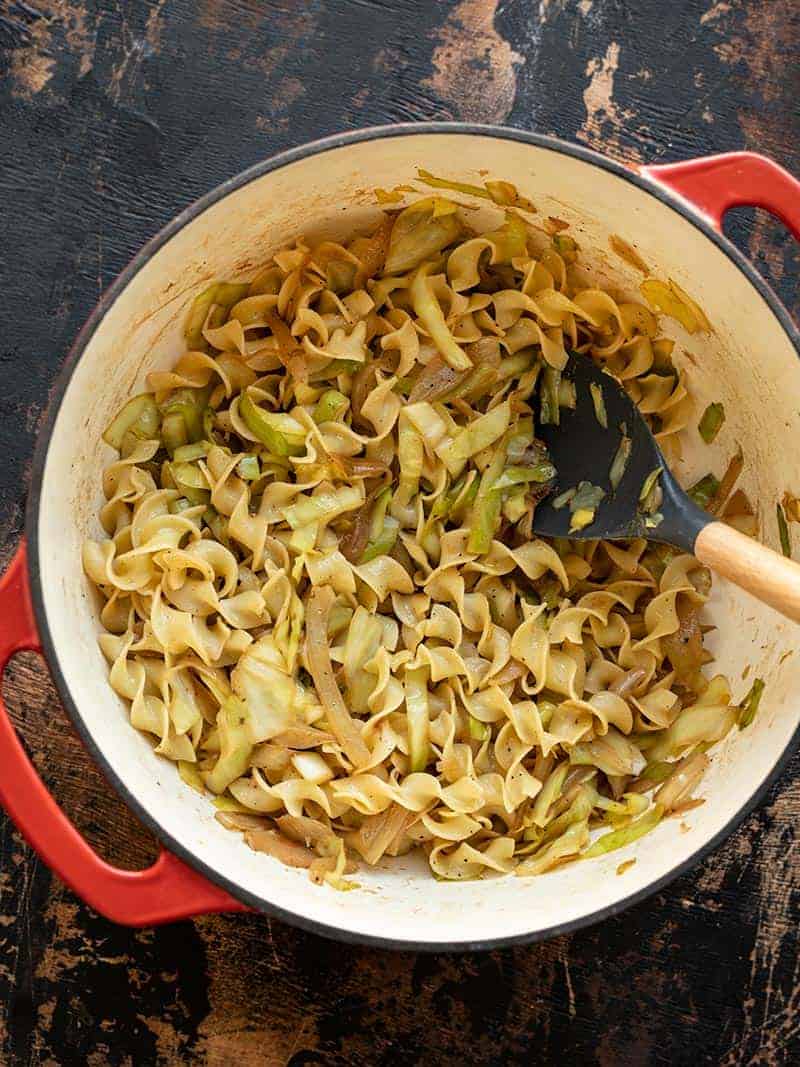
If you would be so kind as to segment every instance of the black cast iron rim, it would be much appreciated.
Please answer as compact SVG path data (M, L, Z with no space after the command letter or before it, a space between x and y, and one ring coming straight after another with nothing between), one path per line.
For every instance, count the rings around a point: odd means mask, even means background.
M688 203L657 184L594 151L553 137L499 126L466 123L425 122L376 127L338 134L280 153L245 170L198 199L151 239L107 288L78 335L55 383L50 405L35 448L25 524L30 588L42 649L62 701L82 741L111 784L136 816L172 853L246 905L302 929L346 943L398 950L435 952L488 950L542 941L598 923L650 897L703 860L723 842L760 803L787 766L800 743L799 724L772 770L726 825L685 860L647 886L610 905L564 923L533 932L473 941L429 942L377 936L322 923L272 903L268 898L250 893L213 868L165 830L121 780L95 742L65 681L46 616L40 568L38 526L42 481L52 430L75 367L107 312L131 280L175 234L219 200L264 175L305 158L366 141L413 135L474 135L515 141L565 155L602 169L644 190L696 227L732 261L768 305L800 357L800 332L778 298L744 255Z

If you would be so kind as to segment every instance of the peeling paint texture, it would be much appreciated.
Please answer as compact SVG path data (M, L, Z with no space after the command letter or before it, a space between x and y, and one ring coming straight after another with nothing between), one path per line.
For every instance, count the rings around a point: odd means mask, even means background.
M0 0L0 97L3 327L0 340L0 565L7 561L20 534L31 450L60 362L99 294L141 245L189 202L229 176L279 150L344 128L431 118L502 122L579 141L625 162L665 161L741 148L759 149L800 175L800 4L795 0L638 0L307 0ZM53 878L0 816L0 1065L334 1065L340 1067L459 1064L597 1064L601 1067L800 1064L800 759L796 759L764 805L705 863L648 901L597 927L532 947L455 957L389 953L339 946L258 915L214 916L155 930L131 931L102 920ZM145 865L156 849L94 767L71 731L41 661L25 653L8 670L3 693L40 772L71 817L104 856L131 868ZM797 315L798 246L763 212L737 210L726 221L726 229Z
M602 143L608 154L621 154L620 135L625 125L634 115L633 110L622 110L614 98L614 78L619 66L620 45L615 41L609 44L603 56L591 59L586 66L586 75L590 79L582 95L586 111L586 119L576 135L583 141L589 144ZM634 156L639 160L640 156L637 151Z
M502 123L510 113L516 90L515 70L525 59L493 29L498 0L462 0L432 36L437 43L432 55L434 74L426 83L439 98L449 104L450 117L464 121Z

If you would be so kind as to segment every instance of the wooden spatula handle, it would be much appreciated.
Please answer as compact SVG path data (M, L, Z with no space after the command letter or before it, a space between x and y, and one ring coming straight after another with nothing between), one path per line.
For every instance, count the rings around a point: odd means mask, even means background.
M694 553L698 560L794 621L800 622L800 564L777 553L755 540L722 522L714 521L705 526L697 536Z

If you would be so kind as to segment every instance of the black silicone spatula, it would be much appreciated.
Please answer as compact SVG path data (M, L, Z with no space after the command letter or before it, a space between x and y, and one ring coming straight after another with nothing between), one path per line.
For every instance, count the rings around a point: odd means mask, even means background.
M641 537L668 543L694 554L703 563L793 620L800 622L800 565L722 522L716 521L691 500L674 478L646 422L620 384L589 357L572 354L561 377L575 383L576 408L560 408L558 425L537 425L537 436L546 444L557 471L558 484L554 493L536 506L534 528L537 533L552 537L622 539ZM560 495L583 482L598 486L607 493L597 507L592 523L579 530L570 532L572 515L568 504L559 508L552 506ZM662 495L656 519L643 513L640 495L647 477L658 468ZM631 441L629 457L616 490L611 489L609 474L624 431ZM601 388L608 428L598 421L590 385Z

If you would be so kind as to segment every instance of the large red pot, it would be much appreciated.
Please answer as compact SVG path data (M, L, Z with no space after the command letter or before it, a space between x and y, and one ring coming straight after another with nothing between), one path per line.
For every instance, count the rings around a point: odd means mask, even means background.
M252 851L214 821L212 807L180 781L173 766L155 756L108 684L106 664L97 646L98 611L81 568L81 542L96 532L101 470L110 459L100 431L125 398L142 388L146 372L179 356L181 324L193 295L211 279L246 276L279 245L302 230L341 231L376 215L371 189L409 182L421 166L439 175L475 182L483 170L513 183L544 212L569 220L610 284L633 287L640 277L607 250L612 232L634 242L655 274L674 277L703 307L717 331L700 339L676 333L700 404L722 399L729 417L711 455L699 460L689 441L679 475L723 467L737 440L747 459L743 485L760 505L766 541L776 544L775 502L786 488L800 489L800 340L789 315L746 259L721 233L722 215L733 205L758 205L777 215L800 238L800 184L776 164L748 152L631 171L583 148L508 128L423 123L366 130L322 140L270 159L222 185L185 211L150 242L109 288L78 337L61 377L35 455L26 537L0 587L0 666L20 648L43 651L66 708L91 753L136 815L159 836L165 848L156 864L141 873L115 870L96 855L48 795L0 704L0 801L44 861L88 903L116 922L147 925L205 912L253 907L332 937L393 947L433 949L490 947L539 939L596 921L650 895L718 846L763 796L796 749L800 718L800 657L793 656L798 633L794 626L720 580L709 610L719 628L713 642L720 666L744 690L743 667L768 682L761 711L753 727L726 740L702 786L706 802L684 820L668 820L628 850L638 862L619 878L615 872L621 856L568 866L534 880L511 878L445 885L407 859L359 875L360 888L344 894L311 885L306 876Z

